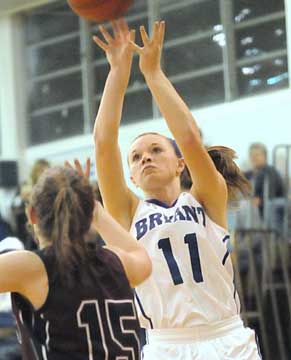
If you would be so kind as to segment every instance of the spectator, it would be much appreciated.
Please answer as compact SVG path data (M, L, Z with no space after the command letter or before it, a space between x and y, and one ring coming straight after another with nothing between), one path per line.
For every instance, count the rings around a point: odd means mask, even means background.
M259 213L263 220L265 213L264 215L265 207L264 200L267 199L281 198L284 197L285 193L283 180L280 175L278 171L272 166L267 164L267 149L265 145L261 143L252 143L249 149L249 156L252 168L252 169L245 173L246 178L253 184L253 204L258 207ZM276 214L282 221L283 214L282 209L277 209Z

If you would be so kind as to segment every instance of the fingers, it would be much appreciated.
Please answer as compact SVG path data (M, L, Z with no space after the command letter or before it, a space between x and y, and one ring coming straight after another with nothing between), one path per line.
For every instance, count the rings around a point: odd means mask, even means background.
M159 28L159 24L161 24L157 21L155 21L153 28L152 41L156 43L158 39Z
M165 21L161 21L161 22L156 21L154 24L154 26L152 40L154 43L158 43L161 47L163 45L165 32Z
M100 25L99 28L100 31L107 43L110 45L114 40L110 34L106 29L104 26Z
M70 162L66 160L64 163L64 166L69 169L73 169L73 167L70 163Z
M163 45L165 33L165 21L161 21L163 22L160 22L159 30L158 39L159 44L162 48Z
M120 19L111 21L111 23L113 30L115 39L122 38L126 38L126 36L130 33L128 25L125 19L123 18Z
M130 33L130 41L135 42L136 32L135 30L131 30Z
M74 168L70 163L70 162L66 160L64 163L64 165L66 168L76 170L80 175L86 177L88 180L90 176L91 164L90 158L87 158L86 160L85 169L83 172L82 166L79 160L78 159L74 159Z
M110 46L114 44L114 40L120 38L127 41L129 40L131 50L135 51L139 54L141 54L143 47L138 46L135 42L135 31L133 30L129 31L128 25L125 19L123 18L121 19L112 21L111 23L113 29L114 39L110 34L104 27L105 26L100 26L99 28L106 42L102 41L98 36L93 36L94 42L105 52L109 50ZM144 26L140 26L140 31L141 37L144 47L150 46L152 43L157 44L161 47L163 46L165 31L165 21L157 21L154 23L152 39L150 39L146 31Z
M140 26L140 32L141 36L144 46L146 46L150 44L150 40L147 34L144 26Z
M119 27L121 31L125 34L129 33L129 29L127 21L126 22L125 18L121 18L120 20L119 18Z
M112 27L113 29L114 37L117 38L120 36L120 30L119 25L117 20L115 20L111 22Z
M81 165L78 159L74 159L75 170L81 175L84 176L84 173Z
M105 43L100 39L98 38L100 37L94 36L93 35L93 39L96 44L104 51L106 52L108 49L109 48L107 44Z
M160 21L162 22L156 21L154 24L153 30L152 39L150 39L146 31L144 26L141 26L140 28L140 32L144 47L145 46L147 46L151 44L152 43L158 44L161 46L163 45L165 32L165 21Z
M139 55L143 53L142 52L143 48L139 46L132 41L129 42L131 50L137 52Z
M90 176L91 166L91 162L90 158L87 158L86 161L84 175L88 180Z

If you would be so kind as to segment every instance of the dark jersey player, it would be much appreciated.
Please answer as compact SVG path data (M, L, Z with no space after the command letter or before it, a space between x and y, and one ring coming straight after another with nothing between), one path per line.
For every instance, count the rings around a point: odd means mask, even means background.
M21 251L0 255L0 292L12 292L13 307L19 327L24 360L86 360L140 359L139 325L136 315L131 288L143 281L151 273L151 263L145 250L120 226L108 215L99 203L95 204L92 189L87 180L73 169L58 167L47 169L33 190L30 206L27 211L29 220L33 227L40 248L37 252ZM91 226L95 227L105 241L113 236L119 238L123 248L101 248L87 238Z

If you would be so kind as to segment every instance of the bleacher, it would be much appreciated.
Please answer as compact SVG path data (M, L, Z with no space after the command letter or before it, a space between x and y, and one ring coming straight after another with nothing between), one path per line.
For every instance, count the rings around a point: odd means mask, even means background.
M291 145L286 145L274 148L273 165L276 166L276 153L283 149L285 153L285 172L286 194L284 198L268 199L268 194L264 193L265 203L263 220L259 216L257 208L253 207L251 200L245 201L238 210L230 212L230 217L233 229L232 234L233 256L237 288L240 295L242 315L245 324L256 329L264 359L268 360L275 359L286 360L290 359L291 349L290 343L291 333L291 222L290 161Z

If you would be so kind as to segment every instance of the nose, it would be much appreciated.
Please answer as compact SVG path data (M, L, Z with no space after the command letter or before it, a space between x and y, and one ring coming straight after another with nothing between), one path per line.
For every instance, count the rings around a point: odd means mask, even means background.
M144 153L142 157L142 165L144 165L144 164L152 161L150 154L146 153Z

